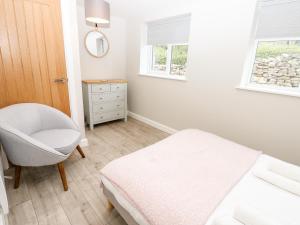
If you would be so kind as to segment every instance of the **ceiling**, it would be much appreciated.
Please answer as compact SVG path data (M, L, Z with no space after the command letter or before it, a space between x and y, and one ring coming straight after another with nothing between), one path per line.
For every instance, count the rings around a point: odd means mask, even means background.
M111 5L111 12L112 16L126 17L133 16L142 16L146 13L150 14L154 14L161 10L165 11L167 10L169 11L173 11L177 9L190 8L194 5L202 1L200 0L107 0ZM83 6L84 6L84 0L77 0L77 4Z

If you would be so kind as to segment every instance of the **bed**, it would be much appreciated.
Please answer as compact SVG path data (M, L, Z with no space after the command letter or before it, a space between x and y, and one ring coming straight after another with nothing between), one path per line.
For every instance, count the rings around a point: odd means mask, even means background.
M104 193L108 200L116 209L129 225L196 225L300 225L300 169L292 165L216 136L212 134L197 130L184 130L158 143L114 161L107 165L101 172L101 181Z

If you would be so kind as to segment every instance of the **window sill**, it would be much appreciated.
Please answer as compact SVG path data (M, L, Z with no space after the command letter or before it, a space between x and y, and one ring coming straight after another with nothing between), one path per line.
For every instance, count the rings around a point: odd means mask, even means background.
M173 80L184 81L188 80L186 78L186 76L178 75L165 75L159 74L145 73L141 73L138 75L143 76L152 77L156 78L165 79Z
M261 86L251 85L240 85L236 88L242 90L251 91L267 93L271 94L282 95L296 97L300 97L300 89L295 90L287 89L282 88L282 89L274 87Z

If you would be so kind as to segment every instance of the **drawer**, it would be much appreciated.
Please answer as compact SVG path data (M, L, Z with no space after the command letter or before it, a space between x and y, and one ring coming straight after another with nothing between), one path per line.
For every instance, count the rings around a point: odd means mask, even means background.
M123 100L125 96L124 92L115 92L111 93L92 94L92 102L95 104L104 102L109 101Z
M116 111L100 113L94 113L94 122L97 123L99 122L112 120L124 118L125 112L124 114L124 110L116 110Z
M91 88L93 93L109 92L110 92L110 84L92 84L92 88Z
M102 112L113 111L117 110L124 109L124 101L114 101L112 102L108 102L100 104L98 103L99 104L94 104L93 107L93 112Z
M111 91L114 92L120 91L124 91L126 87L126 84L111 84Z

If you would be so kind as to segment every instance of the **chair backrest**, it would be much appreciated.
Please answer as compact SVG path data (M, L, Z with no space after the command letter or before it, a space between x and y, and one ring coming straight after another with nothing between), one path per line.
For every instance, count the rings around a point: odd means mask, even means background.
M29 135L38 131L41 129L42 123L40 112L39 108L43 106L42 105L34 103L24 103L22 104L18 104L9 106L2 109L0 109L0 127L1 125L2 124L7 126L7 125L22 132L22 133Z
M44 105L33 103L23 103L9 106L0 110L0 141L6 153L8 158L13 164L23 166L32 166L51 165L52 162L56 163L58 158L60 160L65 156L54 149L30 137L34 133L38 132L45 129L50 129L53 127L63 126L71 120L66 115L51 107Z

